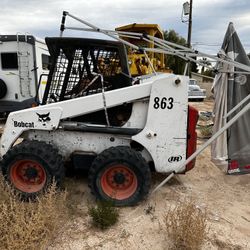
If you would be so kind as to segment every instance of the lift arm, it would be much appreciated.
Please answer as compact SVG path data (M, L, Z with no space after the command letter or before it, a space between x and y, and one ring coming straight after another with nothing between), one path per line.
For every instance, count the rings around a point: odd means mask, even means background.
M105 94L106 107L108 108L130 102L150 96L152 84L156 78L152 77L142 84L132 86L111 91L96 94L77 98L69 100L28 109L10 113L6 122L5 128L1 140L1 156L3 156L16 141L24 131L31 130L47 130L51 131L57 129L59 126L60 120L90 113L104 109L104 96ZM159 79L160 75L156 77Z

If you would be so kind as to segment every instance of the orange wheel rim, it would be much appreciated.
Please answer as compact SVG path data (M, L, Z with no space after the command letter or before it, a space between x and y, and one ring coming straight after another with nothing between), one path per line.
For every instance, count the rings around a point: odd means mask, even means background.
M132 196L135 192L138 186L138 183L137 178L134 172L129 168L128 167L121 164L117 164L117 165L112 166L105 170L101 177L101 187L104 193L108 196L115 199L119 200L123 200L128 198Z
M23 192L30 193L34 193L40 191L44 186L46 182L46 173L44 169L41 164L40 165L37 161L31 160L18 160L12 166L10 172L10 179L13 185L19 190Z

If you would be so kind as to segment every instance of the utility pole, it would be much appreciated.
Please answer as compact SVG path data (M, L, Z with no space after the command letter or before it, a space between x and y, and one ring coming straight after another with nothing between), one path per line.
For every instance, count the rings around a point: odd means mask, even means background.
M189 13L188 28L188 32L187 45L190 49L191 47L191 41L192 25L192 8L193 0L190 0L190 6Z
M189 48L191 48L191 42L192 24L192 12L193 0L189 0L189 2L185 2L183 5L182 18L182 22L184 23L188 23L188 30L187 45L185 45ZM186 75L191 76L191 63L189 62L187 62L185 70L185 74L188 74ZM188 18L184 17L187 16L188 16Z

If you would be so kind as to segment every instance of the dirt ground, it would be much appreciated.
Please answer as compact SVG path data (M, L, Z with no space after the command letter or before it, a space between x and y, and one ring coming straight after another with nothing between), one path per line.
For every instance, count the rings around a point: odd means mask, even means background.
M118 223L110 229L103 231L96 229L91 226L90 218L87 213L89 204L93 204L94 200L89 191L86 177L71 179L67 180L66 185L69 189L70 201L72 204L72 212L76 215L73 220L68 223L62 231L54 243L49 249L80 249L155 249L168 249L169 243L165 229L164 217L170 206L173 206L187 198L193 198L200 209L207 210L208 214L209 234L202 249L250 249L250 175L234 176L228 176L214 165L210 160L210 148L208 148L197 158L196 167L185 175L179 175L173 179L158 191L136 207L128 208L119 208L120 212L120 218ZM212 111L213 101L207 101L203 103L191 103L201 111ZM156 186L166 177L161 175L154 175L152 186ZM204 140L199 140L198 145L204 144ZM145 212L150 210L150 214Z
M64 226L53 244L48 248L49 250L72 249L76 250L85 249L155 249L168 249L169 243L165 228L164 217L169 208L188 198L193 198L200 209L207 211L208 215L209 233L205 243L202 249L250 249L250 175L231 176L227 175L212 163L210 159L210 148L207 148L197 159L195 168L186 174L177 176L146 200L135 207L123 208L119 208L120 218L117 224L106 231L102 231L92 227L88 211L89 204L93 205L95 201L88 188L86 175L72 178L67 178L65 185L68 190L69 194L70 211L73 215L67 225ZM201 111L212 111L213 101L206 101L203 103L191 103ZM152 189L160 183L166 176L156 174L153 176ZM198 146L202 144L205 140L199 139Z

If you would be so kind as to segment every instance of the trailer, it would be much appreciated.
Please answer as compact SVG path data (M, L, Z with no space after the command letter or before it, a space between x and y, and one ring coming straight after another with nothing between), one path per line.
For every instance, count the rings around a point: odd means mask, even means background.
M0 35L0 114L5 114L14 111L19 110L37 105L42 98L46 83L47 75L49 71L50 59L49 53L46 45L44 41L32 35L24 35L18 34L16 35ZM40 87L38 86L39 82L42 83Z

